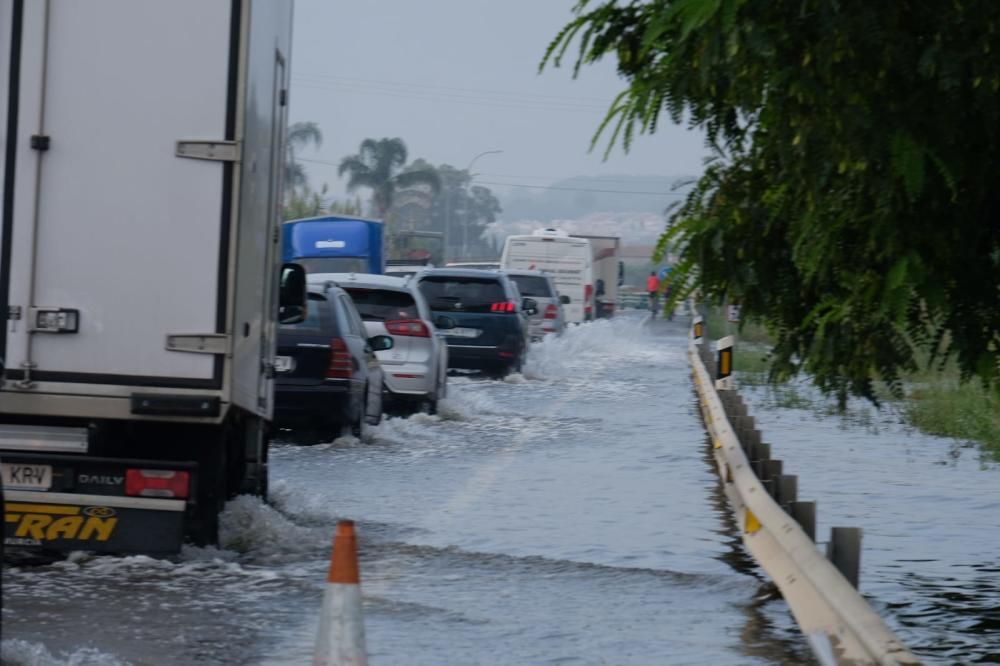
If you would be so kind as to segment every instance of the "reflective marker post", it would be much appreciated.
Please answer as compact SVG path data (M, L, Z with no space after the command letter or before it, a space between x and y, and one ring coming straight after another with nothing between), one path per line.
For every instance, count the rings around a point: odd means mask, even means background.
M717 372L715 386L717 390L733 390L733 381L731 377L733 364L733 350L734 340L733 336L726 336L716 342L717 352Z
M703 344L704 330L704 322L703 317L699 315L694 318L693 323L693 334L694 344L699 345Z

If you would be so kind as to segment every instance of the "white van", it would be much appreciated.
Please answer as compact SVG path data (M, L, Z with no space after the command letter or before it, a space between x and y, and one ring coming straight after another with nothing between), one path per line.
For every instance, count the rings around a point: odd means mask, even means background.
M568 297L570 301L563 306L567 322L577 323L594 319L594 279L592 251L589 240L571 237L564 231L547 228L538 230L531 235L514 235L506 238L500 264L502 269L517 270L537 270L550 274L560 295Z

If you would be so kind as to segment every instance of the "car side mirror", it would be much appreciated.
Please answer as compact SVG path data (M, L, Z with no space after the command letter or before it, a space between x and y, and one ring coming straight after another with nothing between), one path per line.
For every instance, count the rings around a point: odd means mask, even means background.
M571 301L570 297L567 295L560 295L559 298L560 303L564 304L565 305L570 303Z
M391 349L394 347L394 340L391 336L385 335L377 335L368 338L368 343L373 351L383 351Z
M287 263L282 265L280 276L279 297L279 324L292 324L299 323L305 320L308 312L308 298L306 272L301 265L293 263Z
M531 315L537 314L538 310L538 303L534 299L525 297L522 301L522 309L526 314Z
M456 321L452 318L445 315L437 315L434 320L434 324L437 329L444 330L452 329L456 327Z

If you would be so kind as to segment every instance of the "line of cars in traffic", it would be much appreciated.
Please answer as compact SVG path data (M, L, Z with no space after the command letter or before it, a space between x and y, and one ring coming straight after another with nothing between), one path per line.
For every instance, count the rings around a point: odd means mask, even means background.
M495 378L522 371L531 342L562 332L567 323L562 308L567 298L560 297L549 274L530 270L488 270L459 267L402 269L394 276L391 266L386 275L359 273L313 273L308 276L309 288L308 314L302 322L280 326L276 362L275 424L301 443L328 441L345 434L362 437L367 426L378 424L384 413L436 413L438 402L447 396L449 370L474 370Z

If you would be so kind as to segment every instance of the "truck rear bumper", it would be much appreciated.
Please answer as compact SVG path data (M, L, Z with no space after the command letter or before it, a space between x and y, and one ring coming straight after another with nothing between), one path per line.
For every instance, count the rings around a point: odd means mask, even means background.
M4 544L9 547L56 551L86 550L99 552L165 554L178 552L182 543L186 504L185 500L120 497L6 490Z
M5 485L4 545L11 547L50 551L82 550L95 552L168 554L178 552L183 540L186 514L195 505L186 499L166 497L132 496L126 494L126 480L129 469L183 472L188 475L187 491L193 490L197 467L194 463L105 458L87 456L1 452ZM21 488L29 478L45 481L36 489Z

